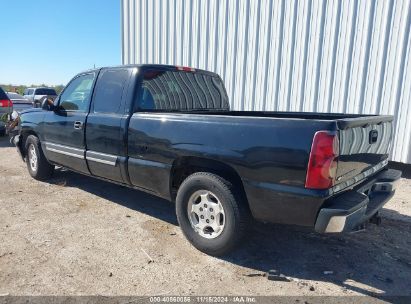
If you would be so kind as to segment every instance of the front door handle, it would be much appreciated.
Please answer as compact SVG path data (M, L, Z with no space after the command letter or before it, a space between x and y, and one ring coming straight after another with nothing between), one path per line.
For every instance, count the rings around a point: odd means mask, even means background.
M83 122L79 121L75 121L74 124L74 129L82 129L83 127Z

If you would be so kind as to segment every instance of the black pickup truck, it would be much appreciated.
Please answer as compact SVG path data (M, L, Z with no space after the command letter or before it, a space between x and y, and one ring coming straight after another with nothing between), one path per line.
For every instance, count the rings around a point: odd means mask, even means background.
M184 67L156 65L133 65L90 70L75 76L53 103L45 102L40 109L26 110L19 118L19 133L12 139L26 162L30 175L40 181L50 178L56 165L84 174L148 192L175 202L178 222L185 236L197 249L212 255L226 254L250 228L253 218L261 221L308 226L321 233L335 233L352 231L370 221L379 221L378 211L393 196L396 182L402 176L400 171L386 169L392 136L393 116L275 112L252 112L230 111L227 93L220 77L211 72Z

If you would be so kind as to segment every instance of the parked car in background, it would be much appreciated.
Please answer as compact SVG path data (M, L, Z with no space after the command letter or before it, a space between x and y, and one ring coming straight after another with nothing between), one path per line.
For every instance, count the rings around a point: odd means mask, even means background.
M39 107L40 105L40 100L44 97L48 97L54 99L58 96L55 90L51 88L41 87L38 88L27 88L24 92L24 97L33 103L33 107Z
M379 223L378 212L393 195L402 172L386 168L393 132L393 117L380 115L333 114L327 113L236 111L230 110L227 94L222 80L217 74L192 68L156 65L138 65L97 69L78 74L66 87L55 102L43 103L42 108L24 111L20 118L19 133L12 138L26 162L30 176L43 181L51 177L56 164L81 173L144 191L176 202L177 219L184 234L195 247L208 254L217 255L225 254L241 241L241 236L251 229L250 217L266 222L308 226L321 233L334 233L355 231L362 228L365 222Z
M8 120L7 115L11 114L13 110L13 103L0 86L0 135L4 135L6 130L6 121Z
M13 104L13 110L19 112L19 113L22 111L33 107L33 103L21 95L17 93L13 92L6 92L7 95L12 102Z

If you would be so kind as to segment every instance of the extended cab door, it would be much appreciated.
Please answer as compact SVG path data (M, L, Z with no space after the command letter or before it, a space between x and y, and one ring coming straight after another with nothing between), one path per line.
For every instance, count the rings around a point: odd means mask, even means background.
M124 183L128 183L128 176L126 168L127 152L127 128L128 108L129 100L132 94L129 89L129 84L133 69L131 68L120 67L118 68L110 68L101 70L96 83L89 115L87 120L86 135L86 141L87 145L86 158L91 174L97 176Z
M43 149L48 159L53 162L80 172L89 173L85 157L85 124L89 109L90 101L93 85L97 74L94 72L77 75L66 87L58 99L56 111L47 111L45 114L42 133L44 139L42 143Z

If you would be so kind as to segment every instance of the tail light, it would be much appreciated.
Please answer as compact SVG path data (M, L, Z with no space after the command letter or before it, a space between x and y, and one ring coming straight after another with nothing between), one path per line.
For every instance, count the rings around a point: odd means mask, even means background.
M337 158L339 154L339 141L336 133L325 131L319 131L315 133L310 154L306 178L305 187L312 189L327 189L332 187L335 182L337 167Z
M176 66L177 70L182 71L190 72L194 72L195 70L194 68L182 66Z
M5 100L0 100L0 107L12 107L13 105L12 101L7 99L3 99Z

